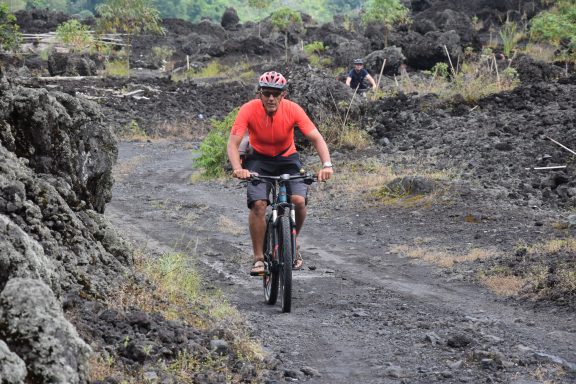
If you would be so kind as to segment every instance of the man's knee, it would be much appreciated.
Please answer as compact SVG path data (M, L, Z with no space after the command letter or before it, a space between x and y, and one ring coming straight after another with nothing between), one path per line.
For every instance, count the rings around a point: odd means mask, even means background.
M291 201L296 207L297 208L305 208L306 204L306 199L302 196L297 195L293 195L292 197L291 195Z
M266 212L267 204L268 206L267 201L263 200L258 200L251 203L251 212L257 216L264 216Z

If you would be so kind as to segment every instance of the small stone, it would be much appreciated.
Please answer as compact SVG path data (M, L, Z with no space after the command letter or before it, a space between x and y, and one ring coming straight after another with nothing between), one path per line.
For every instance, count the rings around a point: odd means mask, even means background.
M385 370L385 375L395 378L400 378L404 376L404 373L401 367L392 365Z
M464 362L463 360L458 360L458 361L451 363L448 364L448 367L451 369L455 370L459 369L463 366Z
M480 363L481 363L481 367L485 369L493 369L495 365L494 362L494 360L492 359L484 358L486 359L482 359Z
M441 338L435 333L434 332L430 332L425 335L425 341L429 342L433 345L439 344L441 342Z
M223 355L228 354L229 350L229 345L225 340L221 340L217 339L218 340L211 340L210 343L210 349L216 353L220 355Z
M453 373L449 371L443 371L441 374L442 377L445 378L451 378L453 377Z
M354 317L368 317L369 315L369 314L362 310L356 310L358 311L354 311L353 314Z
M149 381L154 381L158 380L158 375L153 371L148 371L143 374L144 380L148 382Z
M464 334L458 334L452 336L447 340L447 344L449 347L456 348L463 348L467 346L472 343L472 339L468 336Z
M315 377L320 377L322 376L318 370L314 368L307 366L303 366L301 369L301 370L306 376Z
M298 370L292 369L285 369L284 371L284 375L286 378L297 379L298 379L304 375Z

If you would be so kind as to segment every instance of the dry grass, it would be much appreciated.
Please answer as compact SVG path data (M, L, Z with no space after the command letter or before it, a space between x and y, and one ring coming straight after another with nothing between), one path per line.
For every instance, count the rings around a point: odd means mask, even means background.
M220 232L229 233L233 235L239 235L243 233L245 229L244 226L239 224L226 216L220 215L218 219L218 224L219 230Z
M372 140L369 134L355 125L351 123L344 124L342 120L332 117L320 120L318 129L322 134L329 147L333 149L341 149L360 150L365 149L372 144Z
M128 278L116 293L106 300L109 307L123 312L134 307L149 313L157 312L170 320L179 320L198 329L211 329L220 324L234 335L234 339L230 342L236 356L249 362L258 368L262 364L264 356L261 346L251 338L238 311L231 306L219 290L203 291L203 282L194 268L193 257L183 254L166 254L156 260L139 249L135 258L135 272L146 277L148 284ZM182 352L175 360L166 364L163 368L176 376L181 383L192 383L193 373L207 369L223 373L233 382L240 379L229 368L225 359L202 360ZM133 380L136 374L132 371L127 375L122 366L116 364L113 359L103 354L98 354L91 360L91 378L97 381L109 376L128 378L127 383L138 382Z
M545 242L532 245L526 248L529 254L543 254L555 253L563 251L570 253L576 253L576 238L569 238L565 239L555 239Z
M393 252L407 255L408 257L420 259L426 262L445 268L449 268L458 263L467 262L471 262L479 260L492 258L498 255L497 250L490 249L472 248L467 253L459 254L455 254L447 250L443 250L430 248L426 248L419 246L397 245L392 247Z
M337 195L340 202L351 204L360 201L364 204L368 203L381 205L386 204L398 204L409 208L415 205L424 205L442 201L448 203L448 189L442 186L459 177L457 172L452 170L435 171L428 163L433 163L433 159L423 159L403 155L401 159L390 159L389 163L399 164L393 167L385 164L377 158L369 158L344 162L337 164L336 172L329 183L314 188L314 193L321 200L327 201ZM434 181L437 185L437 190L427 195L392 196L384 195L382 191L388 183L397 178L407 177L408 176L419 176Z
M524 53L538 61L549 63L553 62L555 60L555 56L556 48L550 45L540 44L529 44L524 48Z
M480 281L492 291L498 295L503 296L513 296L517 295L526 284L526 279L517 276L511 275L495 275L491 276L481 276Z
M473 54L474 58L463 63L454 69L454 73L451 78L441 76L436 72L430 73L428 78L416 77L411 77L406 71L399 77L395 79L396 90L406 93L416 93L420 95L424 95L432 93L437 95L443 100L449 101L454 99L459 94L467 103L472 104L483 98L492 94L514 89L519 83L512 68L504 73L498 72L494 64L494 56L488 55Z
M94 353L90 359L89 363L90 373L89 373L91 380L95 380L100 381L104 380L109 377L116 376L122 376L126 373L122 369L118 367L114 358L106 354L100 353Z
M131 159L116 163L113 168L113 176L117 181L121 180L132 172L143 160L144 156L139 155Z
M183 118L185 119L180 119L161 122L151 127L151 136L154 138L175 138L187 140L200 140L206 135L209 129L209 123L204 124L199 122L192 118Z
M237 63L230 67L221 63L219 60L214 60L206 65L205 67L197 69L193 68L183 72L173 73L171 77L173 81L178 82L190 79L201 79L224 78L228 81L234 81L238 80L248 82L253 81L257 74L251 68L249 63Z

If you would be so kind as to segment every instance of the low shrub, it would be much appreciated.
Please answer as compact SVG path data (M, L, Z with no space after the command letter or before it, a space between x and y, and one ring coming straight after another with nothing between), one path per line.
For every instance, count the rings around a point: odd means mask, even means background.
M221 121L213 120L212 123L213 128L202 142L197 152L198 156L195 161L197 167L201 169L202 176L205 178L216 178L224 176L226 165L228 160L227 155L227 144L231 128L239 110L237 108L231 112Z
M76 19L72 19L59 25L56 31L56 36L59 41L69 47L73 51L82 51L88 49L95 42L87 26L83 25Z

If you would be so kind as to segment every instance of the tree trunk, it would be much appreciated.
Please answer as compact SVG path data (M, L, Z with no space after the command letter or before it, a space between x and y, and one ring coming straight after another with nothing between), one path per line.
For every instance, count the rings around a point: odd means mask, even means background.
M285 36L285 51L286 61L286 65L288 65L288 34L286 31Z

